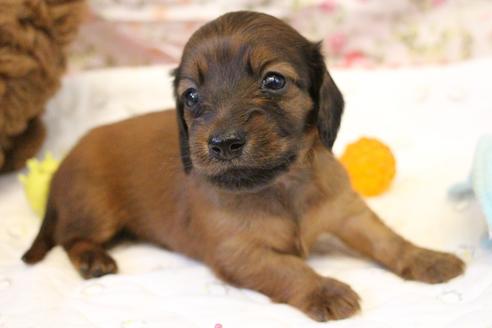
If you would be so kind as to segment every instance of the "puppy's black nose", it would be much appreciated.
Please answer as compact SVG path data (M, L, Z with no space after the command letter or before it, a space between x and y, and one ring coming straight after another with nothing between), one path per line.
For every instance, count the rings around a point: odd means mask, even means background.
M217 159L222 160L228 160L239 157L241 154L246 141L244 134L236 133L227 133L229 134L218 135L212 136L209 141L209 152L211 156Z

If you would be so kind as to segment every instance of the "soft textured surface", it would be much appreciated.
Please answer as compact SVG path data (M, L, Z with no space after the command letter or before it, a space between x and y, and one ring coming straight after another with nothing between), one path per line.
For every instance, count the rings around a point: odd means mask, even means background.
M44 135L42 125L37 117L42 114L46 103L59 87L61 76L65 68L65 57L64 48L73 39L84 14L85 0L1 0L0 5L0 171L10 171L22 167L26 159L34 154L39 147Z
M433 286L405 281L364 259L356 258L323 242L319 247L326 255L314 254L308 261L320 274L333 276L350 284L362 297L362 312L352 319L324 324L315 323L292 307L272 303L265 297L255 292L233 288L218 281L204 265L159 248L142 244L124 244L111 251L120 266L120 274L87 281L80 279L62 249L56 247L41 264L29 267L20 261L20 256L32 241L40 222L28 206L20 183L14 175L0 177L0 327L125 327L216 327L290 327L492 327L492 244L487 241L484 217L475 200L453 203L447 199L447 187L467 177L478 137L492 130L492 59L443 68L361 71L334 71L333 76L346 96L347 110L335 151L340 154L346 144L363 135L378 137L392 148L398 161L397 177L389 193L369 201L390 226L411 240L423 246L454 252L469 263L466 275L446 284ZM173 106L167 67L152 67L144 69L105 71L67 77L61 92L50 104L46 118L49 134L45 149L61 157L82 133L92 126L150 110Z
M151 63L178 63L185 42L200 25L228 11L243 10L255 10L269 13L286 20L308 38L317 41L323 40L323 50L327 54L332 66L343 67L351 66L364 67L396 66L454 62L460 60L492 55L492 3L488 0L402 0L380 1L353 0L140 0L89 0L94 12L100 19L84 26L81 37L72 52L72 67L81 68L121 65L139 65Z

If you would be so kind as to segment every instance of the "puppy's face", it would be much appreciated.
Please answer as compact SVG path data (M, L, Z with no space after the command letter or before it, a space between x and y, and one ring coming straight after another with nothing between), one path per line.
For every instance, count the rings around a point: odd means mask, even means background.
M271 16L249 12L237 12L224 15L201 28L193 35L186 45L180 65L176 71L175 88L183 163L187 172L193 169L213 184L228 190L254 190L266 186L286 170L298 157L307 135L317 128L319 136L327 147L331 148L337 132L343 106L343 99L326 70L318 45L312 44L285 23Z

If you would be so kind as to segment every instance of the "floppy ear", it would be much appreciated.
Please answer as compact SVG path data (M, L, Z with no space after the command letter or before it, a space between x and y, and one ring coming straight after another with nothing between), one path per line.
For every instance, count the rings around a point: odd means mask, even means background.
M171 72L174 77L173 87L176 106L176 114L179 132L179 137L181 158L184 170L187 175L192 169L192 163L190 155L189 141L188 128L184 118L184 107L183 103L180 98L182 98L177 93L177 89L179 81L180 69L179 67Z
M326 67L323 56L320 50L320 43L314 45L311 60L311 92L314 103L314 121L317 127L320 139L325 146L331 150L337 136L340 125L344 107L344 100L340 91L331 77Z

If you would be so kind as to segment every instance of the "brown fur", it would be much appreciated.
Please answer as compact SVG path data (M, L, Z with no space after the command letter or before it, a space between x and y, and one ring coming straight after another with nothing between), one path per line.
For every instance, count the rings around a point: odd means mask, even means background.
M65 68L64 48L73 38L84 12L84 0L1 0L0 5L0 171L11 171L22 167L26 159L33 156L41 145L44 138L44 130L40 117L46 103L59 87L60 78Z
M309 42L280 20L259 13L237 12L223 16L205 26L194 34L185 48L181 64L176 71L175 86L177 110L152 113L95 129L85 136L65 159L53 178L45 222L32 247L23 257L27 263L39 262L52 245L63 245L75 266L85 278L116 272L116 265L103 247L119 232L126 231L141 239L155 243L205 262L218 276L234 285L259 291L269 296L273 301L291 304L318 321L347 318L359 310L359 297L347 284L316 274L304 261L320 233L332 233L356 250L404 278L433 283L443 282L463 273L464 263L453 255L419 248L390 230L352 189L345 171L330 151L338 130L343 107L343 98L326 70L318 46ZM212 134L238 130L246 135L246 143L240 157L227 161L213 160L207 148ZM275 92L261 89L263 75L272 70L287 77L286 88ZM200 91L200 104L190 108L183 102L183 92L192 85Z

